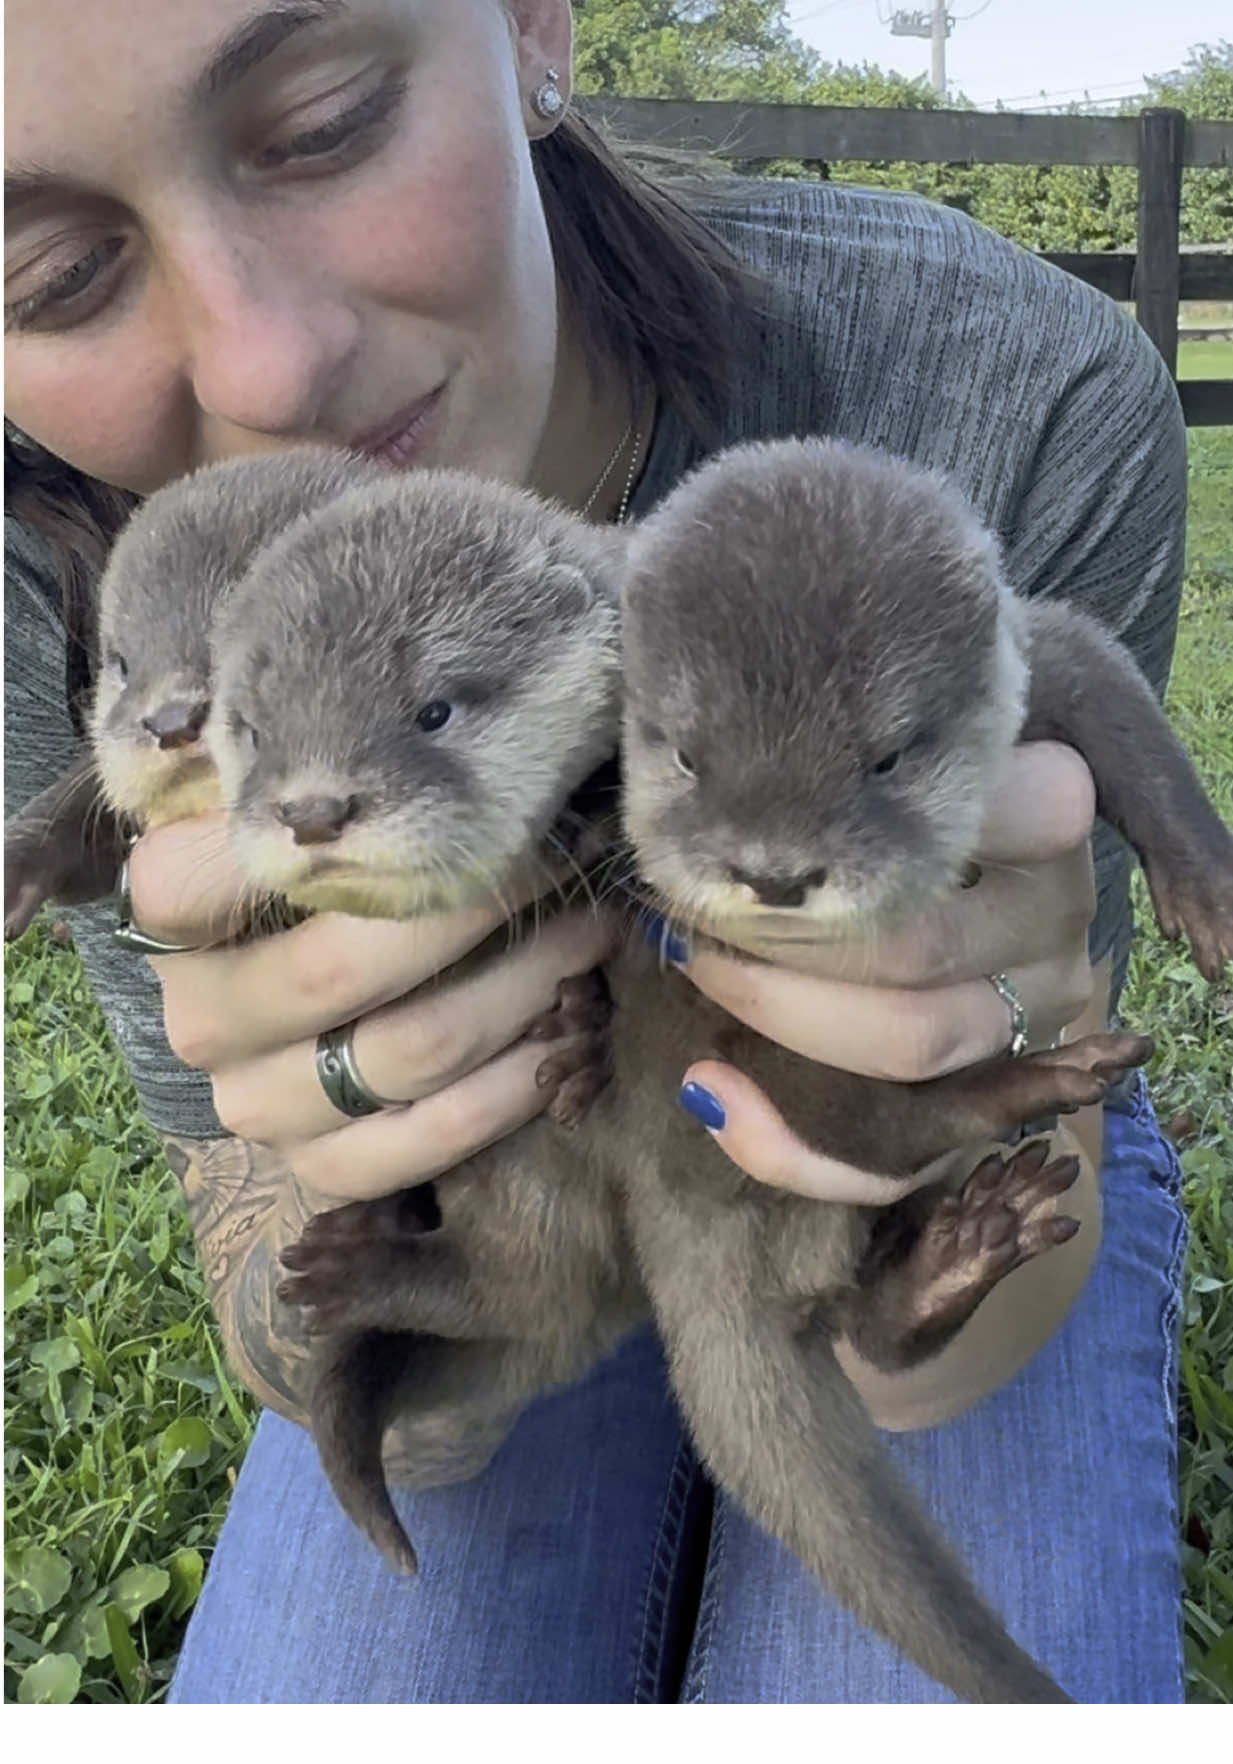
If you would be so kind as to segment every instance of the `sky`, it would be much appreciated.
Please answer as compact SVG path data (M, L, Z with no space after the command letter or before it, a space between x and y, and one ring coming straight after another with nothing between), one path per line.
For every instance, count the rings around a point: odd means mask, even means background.
M1144 76L1179 67L1191 45L1233 38L1233 9L1228 0L986 0L948 0L955 23L945 49L948 85L984 107L1000 99L1011 109L1082 102L1085 88L1094 102L1139 94ZM929 0L790 0L787 13L797 34L830 61L869 62L913 76L930 72L929 40L890 35L891 10L931 11Z

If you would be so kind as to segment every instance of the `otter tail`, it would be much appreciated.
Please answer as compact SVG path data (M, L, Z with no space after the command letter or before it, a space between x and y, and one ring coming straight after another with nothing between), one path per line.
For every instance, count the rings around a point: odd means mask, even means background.
M320 1346L310 1416L312 1430L322 1467L343 1510L398 1573L416 1574L419 1559L391 1501L382 1462L382 1440L389 1420L397 1408L399 1396L414 1379L417 1362L444 1345L434 1337L367 1331L331 1339Z
M669 1350L673 1382L701 1456L717 1479L763 1527L787 1545L838 1599L963 1700L971 1702L1069 1702L1057 1684L1010 1638L999 1618L976 1594L958 1561L904 1488L880 1448L862 1404L821 1332L799 1335L753 1304L736 1303L731 1293L701 1306L677 1281L655 1281L654 1301Z

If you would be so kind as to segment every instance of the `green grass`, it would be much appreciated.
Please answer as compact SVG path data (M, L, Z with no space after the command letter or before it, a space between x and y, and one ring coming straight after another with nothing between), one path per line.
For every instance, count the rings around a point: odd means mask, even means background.
M254 1405L232 1386L219 1357L183 1210L156 1137L142 1122L128 1073L115 1055L72 948L59 945L46 918L6 954L5 1376L6 1380L6 1701L149 1701L163 1693L248 1434Z
M1155 931L1141 877L1136 875L1136 909L1140 928L1123 1005L1125 1018L1155 1035L1158 1049L1148 1073L1157 1110L1179 1142L1191 1228L1182 1365L1181 1466L1184 1547L1186 1643L1192 1701L1233 1703L1233 1079L1233 982L1212 987ZM1190 508L1187 581L1167 707L1225 820L1233 823L1233 428L1192 431L1190 439ZM1211 344L1185 345L1186 367Z
M1184 343L1179 346L1178 374L1181 379L1219 379L1233 377L1233 339L1208 339Z
M7 1552L6 1701L151 1701L162 1696L249 1431L254 1405L226 1379L175 1189L70 950L57 942L46 918L6 953L6 1472ZM1192 1232L1183 1361L1182 1467L1189 1688L1194 1701L1233 1702L1233 1105L1229 1076L1233 990L1205 987L1187 961L1145 927L1137 947L1124 1013L1156 1034L1159 1048L1151 1073L1156 1105L1180 1138ZM1233 820L1233 429L1192 434L1189 567L1170 710L1227 818Z

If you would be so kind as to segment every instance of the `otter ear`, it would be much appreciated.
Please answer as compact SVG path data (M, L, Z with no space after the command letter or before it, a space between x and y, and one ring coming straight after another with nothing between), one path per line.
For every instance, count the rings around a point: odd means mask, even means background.
M548 568L543 578L545 587L567 614L577 618L586 617L598 605L616 608L620 602L624 548L605 543L588 547L589 555L576 560L556 562Z

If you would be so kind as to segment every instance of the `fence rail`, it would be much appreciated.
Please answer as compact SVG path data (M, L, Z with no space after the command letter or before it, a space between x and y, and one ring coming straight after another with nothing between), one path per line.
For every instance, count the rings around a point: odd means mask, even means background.
M1049 116L961 111L642 100L593 97L580 101L585 114L627 140L747 162L789 159L810 161L903 160L922 163L1132 165L1138 168L1138 250L1134 253L1042 253L1044 257L1116 299L1135 302L1136 316L1176 377L1179 299L1233 299L1233 253L1183 253L1179 250L1182 167L1233 167L1233 123L1189 119L1174 109L1147 110L1136 117ZM1179 381L1182 408L1188 425L1233 425L1233 380Z

